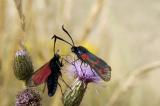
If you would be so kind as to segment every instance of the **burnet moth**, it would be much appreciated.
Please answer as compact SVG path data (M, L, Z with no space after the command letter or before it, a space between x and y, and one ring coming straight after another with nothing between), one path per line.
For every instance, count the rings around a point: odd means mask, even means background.
M79 59L83 62L80 64L84 63L88 64L91 68L92 69L94 69L99 76L105 81L109 81L111 77L111 67L103 60L92 53L84 47L82 46L75 46L74 42L72 38L68 32L64 27L62 24L62 29L70 38L72 42L72 44L65 40L55 35L51 38L54 39L52 38L58 39L65 42L66 43L72 46L71 49L72 52L77 55L78 59Z
M61 70L62 65L63 67L62 61L60 61L60 57L61 58L59 54L57 53L55 53L55 41L54 44L54 55L52 59L36 71L32 76L32 81L33 81L35 85L39 85L43 83L46 83L47 84L48 92L48 96L50 96L50 97L54 95L56 91L57 87L58 84L60 87L61 88L60 84L58 82L58 78L61 76L63 82L68 86L66 82L63 80ZM62 93L62 88L61 91ZM55 40L56 42L56 39Z

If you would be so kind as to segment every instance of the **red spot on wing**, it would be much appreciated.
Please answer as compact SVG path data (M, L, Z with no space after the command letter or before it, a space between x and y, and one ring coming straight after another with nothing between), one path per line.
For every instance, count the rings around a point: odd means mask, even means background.
M86 54L82 54L81 57L83 60L88 60L89 58L90 57Z
M49 64L49 62L47 63L40 68L33 74L32 78L33 82L37 85L44 83L47 79L50 74L51 74L51 70Z
M106 72L106 70L105 69L101 69L100 72L101 74L105 74Z
M105 81L109 81L111 77L111 68L105 61L93 54L89 52L88 53L84 53L80 55L80 60L81 58L82 62L84 62L91 66L91 68L93 68L98 75Z
M97 65L99 62L98 58L95 62L92 62L93 65Z
M91 61L90 63L93 69L94 68L97 72L98 70L99 74L105 74L107 70L105 68L101 67L102 66L98 63L101 62L97 59L96 61Z

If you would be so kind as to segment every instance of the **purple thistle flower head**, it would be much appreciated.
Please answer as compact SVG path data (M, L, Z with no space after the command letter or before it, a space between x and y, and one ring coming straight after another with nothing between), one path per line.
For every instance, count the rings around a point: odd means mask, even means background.
M15 106L41 106L41 102L40 104L41 99L40 95L38 91L34 89L29 88L24 90L20 92L19 92L16 98L16 102Z
M86 83L93 82L99 82L101 79L95 71L96 70L92 69L91 68L88 64L84 63L82 65L82 61L78 60L74 62L69 68L69 69L71 72L72 73L78 78L80 79L78 80L81 80Z

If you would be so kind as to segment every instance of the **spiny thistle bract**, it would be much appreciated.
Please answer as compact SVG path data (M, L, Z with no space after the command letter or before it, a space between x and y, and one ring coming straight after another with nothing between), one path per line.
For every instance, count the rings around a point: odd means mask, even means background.
M26 50L19 50L21 51L17 51L14 58L13 63L13 65L14 73L17 79L27 81L31 76L34 71L33 67L32 62L29 55L28 54Z
M74 75L75 76L77 77L76 81L71 85L71 89L68 88L64 93L63 97L62 98L62 99L64 106L79 106L83 98L85 92L87 88L88 83L93 82L97 82L101 80L101 79L93 69L91 69L89 65L87 67L86 64L82 64L81 66L81 61L77 61L73 63L74 64L70 66L69 69Z

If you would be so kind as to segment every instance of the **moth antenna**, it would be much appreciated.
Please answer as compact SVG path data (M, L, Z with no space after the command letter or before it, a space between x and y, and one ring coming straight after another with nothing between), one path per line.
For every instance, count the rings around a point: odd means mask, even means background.
M54 44L53 48L54 54L55 56L55 50L56 38L54 38Z
M64 25L62 25L62 29L70 38L72 42L73 46L75 46L74 42L71 36L68 31L64 28Z
M54 39L58 39L65 42L66 43L72 46L75 46L65 40L55 35L54 36L53 35L51 39L56 38Z

